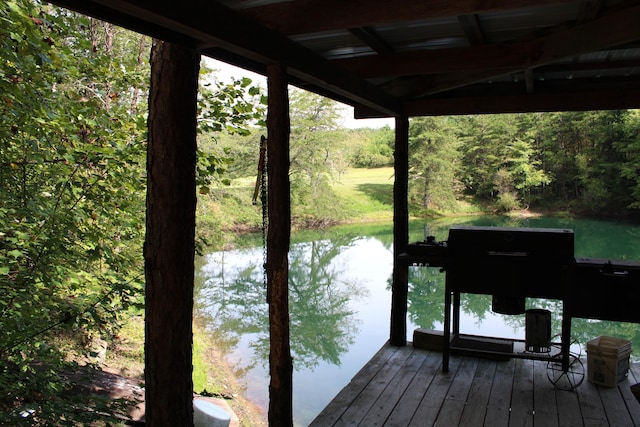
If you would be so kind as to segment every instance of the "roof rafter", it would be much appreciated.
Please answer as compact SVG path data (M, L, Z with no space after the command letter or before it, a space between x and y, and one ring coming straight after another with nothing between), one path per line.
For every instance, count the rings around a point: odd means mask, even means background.
M426 99L407 102L404 107L406 112L409 116L442 115L471 114L515 113L561 111L581 111L611 109L624 109L637 108L640 92L639 88L633 89L618 89L594 92L590 91L575 93L530 94L499 96L489 96L448 99ZM364 110L355 108L356 117L365 118Z
M519 103L531 97L533 109L559 109L563 104L552 97L604 96L603 109L615 105L622 109L628 102L628 95L619 102L607 95L616 88L627 88L636 93L640 56L640 0L461 0L454 2L446 0L396 0L391 4L386 0L287 0L279 1L187 0L177 3L171 0L49 0L56 3L156 37L193 46L203 53L263 74L267 66L276 62L286 64L289 83L358 107L362 114L385 117L428 112L441 102L444 112L452 108L454 101L476 112L475 100L493 98L496 105L483 101L492 110L498 110L500 101L509 110L517 97ZM354 36L378 53L360 57L366 51ZM593 100L582 105L595 105ZM265 6L246 6L260 3Z
M350 28L349 31L367 45L377 52L381 54L390 54L394 53L394 48L385 42L373 28L369 27L364 27L360 28Z
M458 21L459 21L468 40L470 45L478 45L485 44L485 37L477 14L473 14L471 15L462 15L458 16Z
M461 48L415 51L393 54L373 55L335 61L337 63L364 77L391 77L466 71L495 70L497 76L506 72L544 65L583 53L609 48L640 40L640 6L635 6L608 15L575 27L529 41L502 45L481 45ZM610 28L617 28L613 33Z
M614 109L632 109L637 107L640 96L640 87L631 89L616 89L597 91L574 92L568 93L563 92L534 94L472 96L451 98L427 98L418 100L408 101L403 106L408 117L472 114L490 114L565 111L580 111ZM355 119L377 118L386 117L364 106L354 106L354 115Z

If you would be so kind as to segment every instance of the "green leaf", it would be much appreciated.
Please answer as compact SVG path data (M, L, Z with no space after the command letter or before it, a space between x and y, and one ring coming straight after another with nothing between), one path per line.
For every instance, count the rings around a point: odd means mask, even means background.
M9 1L8 3L7 1L7 6L14 12L18 14L23 16L25 15L23 10L13 1Z
M16 249L10 251L6 254L15 258L19 258L23 256L23 252L20 251Z

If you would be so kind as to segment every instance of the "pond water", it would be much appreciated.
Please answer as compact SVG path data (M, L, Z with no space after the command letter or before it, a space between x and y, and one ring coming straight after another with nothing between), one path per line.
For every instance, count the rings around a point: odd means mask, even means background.
M294 365L293 381L294 391L293 409L295 426L308 425L315 417L381 347L389 337L392 264L392 223L338 227L322 231L296 233L292 237L289 259L291 346ZM196 271L196 315L205 321L208 329L222 348L227 349L227 358L246 389L246 396L266 411L268 404L268 313L263 270L264 256L262 246L212 253L200 259ZM435 235L438 240L446 240L451 225L493 225L513 227L569 228L575 231L575 256L613 259L640 259L640 226L602 221L539 218L519 219L496 217L472 217L432 221L410 222L410 241L423 240L426 235ZM411 267L409 273L408 338L411 342L414 328L442 329L444 304L444 276L437 268ZM461 332L465 333L524 339L524 316L499 315L491 312L491 296L462 295ZM640 329L635 324L574 319L572 323L572 339L584 346L587 341L602 334L631 340L634 348L640 348ZM552 334L559 334L561 302L527 299L527 307L546 308L552 311Z

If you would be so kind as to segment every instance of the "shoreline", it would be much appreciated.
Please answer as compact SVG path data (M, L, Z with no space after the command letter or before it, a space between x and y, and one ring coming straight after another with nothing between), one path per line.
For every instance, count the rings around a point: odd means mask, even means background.
M205 360L202 361L208 366L207 373L207 384L212 384L212 387L222 388L222 391L209 393L214 397L223 398L229 405L238 417L241 426L250 427L265 427L268 425L267 416L267 408L262 408L258 405L246 397L244 388L239 380L234 373L232 367L226 358L223 351L214 343L214 338L209 335L201 325L194 321L194 346L196 335L206 336L202 343L207 348L204 352ZM194 390L195 393L203 395L204 390Z
M244 388L236 377L231 366L227 361L222 350L215 343L214 338L195 320L193 327L194 332L193 341L194 348L200 345L204 350L200 356L200 360L195 360L198 356L194 350L194 372L196 366L204 367L206 374L204 387L198 390L194 381L194 396L211 397L222 399L229 405L239 419L241 427L264 427L268 426L266 410L245 397ZM133 315L123 323L123 332L116 336L108 349L106 358L101 365L101 369L104 374L119 377L127 384L138 387L144 387L144 367L143 354L140 350L144 348L144 321L142 315ZM102 381L102 385L98 384L99 388L117 395L122 393L117 381L108 382ZM138 418L144 414L138 407L134 417ZM141 395L143 405L144 399L144 391Z

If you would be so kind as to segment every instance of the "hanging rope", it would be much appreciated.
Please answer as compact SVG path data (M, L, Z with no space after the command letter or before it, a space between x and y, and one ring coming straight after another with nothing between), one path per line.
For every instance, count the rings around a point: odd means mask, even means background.
M260 143L260 147L258 167L258 172L252 200L254 206L257 204L257 199L259 191L263 190L263 186L265 182L266 172L266 149L267 139L263 136L261 136ZM264 210L264 203L263 205L263 212Z
M267 186L267 181L268 177L266 164L267 160L266 150L267 140L264 136L261 136L260 145L260 155L258 167L258 175L254 192L253 204L256 204L258 192L260 192L260 197L262 208L262 228L263 250L263 280L264 288L267 289L268 278L267 275L267 245L268 223L268 209Z

